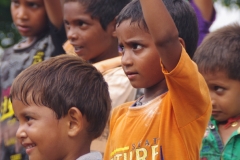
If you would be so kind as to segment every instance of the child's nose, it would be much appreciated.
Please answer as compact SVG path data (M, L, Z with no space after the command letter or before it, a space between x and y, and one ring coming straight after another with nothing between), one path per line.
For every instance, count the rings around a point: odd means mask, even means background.
M74 28L73 27L69 27L71 28L67 29L67 38L72 41L77 39L77 34Z
M123 55L122 56L121 62L123 66L131 66L133 64L132 57L129 53L125 51Z
M17 18L22 19L27 19L28 18L26 8L24 6L20 6L18 9L17 16Z
M216 95L214 94L217 94L212 91L209 92L210 94L212 106L216 105L216 98L215 97Z
M24 126L23 125L19 125L18 129L16 133L16 137L20 140L21 140L27 137L27 135L24 129Z

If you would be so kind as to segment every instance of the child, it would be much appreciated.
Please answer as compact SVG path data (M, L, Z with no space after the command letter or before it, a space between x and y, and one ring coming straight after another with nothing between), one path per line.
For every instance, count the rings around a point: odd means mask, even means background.
M210 116L211 109L210 98L206 83L195 65L180 44L177 29L162 1L158 0L134 0L123 9L118 16L116 32L123 53L122 62L123 68L132 85L137 88L141 87L145 88L144 95L135 102L126 103L114 109L112 115L110 122L110 132L104 158L106 160L112 159L127 160L134 159L138 160L143 159L180 160L195 160L199 159L199 153L202 138ZM175 1L165 0L165 4L170 5L174 5ZM186 7L192 7L188 3ZM188 2L183 2L179 4L185 4ZM141 5L143 10L142 16Z
M105 60L108 60L119 56L118 47L118 43L117 39L115 35L115 27L116 23L115 18L121 10L131 0L87 0L65 0L64 3L63 8L65 26L68 40L74 48L74 52L83 59L88 61L92 63L101 63L101 61L104 66L106 64ZM125 102L129 101L134 100L137 91L133 88L125 75L123 71L120 62L117 66L106 70L103 70L102 73L109 86L109 90L112 102L112 107L115 107Z
M117 39L115 35L115 30L116 22L115 18L119 13L124 6L132 0L87 0L64 0L63 10L65 27L66 29L68 41L74 48L74 52L83 59L88 61L96 65L101 72L109 87L109 91L112 102L112 107L115 107L126 102L134 100L136 95L136 90L132 87L121 66L121 60L115 61L115 58L119 56L118 47L118 43ZM91 150L95 150L99 151L104 152L105 147L108 135L108 128L106 128L103 135L98 139L92 143ZM115 65L112 65L112 60Z
M64 53L62 45L66 39L65 32L63 25L62 15L61 10L61 5L59 0L12 0L11 3L11 14L15 25L21 35L26 38L14 46L8 49L6 49L0 63L1 63L0 70L0 95L1 109L0 120L3 124L1 130L4 138L3 141L4 145L3 150L3 154L0 155L1 160L17 160L27 159L24 154L24 153L17 143L15 138L16 128L16 122L13 116L12 104L9 100L9 94L12 82L17 75L23 70L32 64L35 64L56 55Z
M25 148L30 160L43 160L47 159L52 160L76 160L88 159L101 160L101 153L89 153L91 141L101 135L108 119L111 108L111 103L108 91L108 87L100 72L99 72L90 64L83 62L80 57L65 55L54 57L46 61L31 66L22 72L15 80L11 89L11 95L14 113L20 124L16 135L20 142Z
M207 83L210 93L212 101L212 116L207 129L202 143L201 156L202 160L214 160L218 159L231 160L240 160L239 148L240 150L240 136L239 138L240 130L240 73L240 27L238 23L233 25L227 26L209 34L198 48L194 57L194 59L198 65L199 70L204 77Z

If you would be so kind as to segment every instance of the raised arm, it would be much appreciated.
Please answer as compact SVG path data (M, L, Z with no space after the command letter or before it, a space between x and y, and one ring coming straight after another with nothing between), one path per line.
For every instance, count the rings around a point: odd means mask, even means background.
M206 21L211 21L212 16L214 8L213 5L213 1L211 0L193 0L196 5L199 9L203 17Z
M44 0L44 3L48 17L52 24L58 29L60 29L63 23L63 19L62 6L60 0Z
M180 43L178 39L178 31L175 25L162 0L140 0L145 20L149 29L149 31L155 43L160 55L161 60L164 66L169 72L173 69L174 69L178 62L180 57L181 51L181 47Z

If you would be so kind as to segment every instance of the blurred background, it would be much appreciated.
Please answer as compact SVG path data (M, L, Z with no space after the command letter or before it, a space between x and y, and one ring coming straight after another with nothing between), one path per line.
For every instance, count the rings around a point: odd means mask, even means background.
M9 0L0 0L0 59L3 49L9 47L18 42L21 38L12 22L10 11L10 5L11 1ZM235 22L240 23L240 0L213 0L215 1L214 5L217 13L216 18L210 29L210 31L216 30L216 29L231 23Z
M0 54L2 49L1 48L6 48L14 44L20 40L21 38L21 36L19 35L12 22L12 20L10 12L10 5L11 1L9 0L0 0Z

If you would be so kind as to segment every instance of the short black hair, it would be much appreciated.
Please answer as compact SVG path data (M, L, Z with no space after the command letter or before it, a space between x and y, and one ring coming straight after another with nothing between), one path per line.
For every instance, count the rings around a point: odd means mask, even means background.
M226 72L226 73L230 79L239 80L240 80L240 25L238 24L232 24L219 29L215 31L208 34L203 41L196 51L193 59L197 64L200 72L203 73L213 73L217 71L221 71Z
M99 19L99 21L103 29L106 30L107 27L109 23L113 21L116 16L117 16L124 6L125 6L132 0L64 0L65 4L67 2L75 1L78 2L83 5L86 9L86 13L90 13L91 17L94 18Z
M182 0L163 0L164 3L174 22L177 28L179 33L179 37L183 39L185 43L187 53L188 53L191 58L192 58L197 47L198 37L198 27L197 18L195 12L191 6L188 1ZM145 30L146 31L148 31L148 28L143 16L141 5L139 0L133 0L133 1L123 8L123 9L120 13L117 19L117 24L119 25L122 21L130 19L132 24L133 23L137 22L139 27Z
M33 102L37 105L43 105L53 110L56 114L56 118L59 119L66 115L71 107L77 107L86 118L86 119L89 124L87 130L91 138L97 138L103 131L108 120L111 107L111 102L108 90L108 86L100 72L89 63L83 61L80 57L67 55L63 55L50 58L51 59L32 65L18 75L14 81L11 88L11 100L17 99L28 105ZM28 99L30 95L31 99Z

